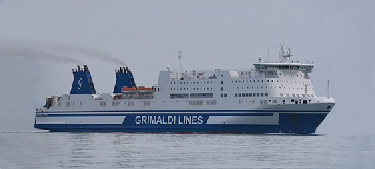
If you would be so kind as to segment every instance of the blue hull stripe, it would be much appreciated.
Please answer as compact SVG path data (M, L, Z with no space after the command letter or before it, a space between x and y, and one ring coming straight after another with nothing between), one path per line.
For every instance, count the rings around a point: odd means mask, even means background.
M72 113L60 114L56 114L52 113L44 116L53 117L66 117L89 116L120 116L139 115L145 116L164 115L162 116L171 115L187 115L191 116L198 115L202 115L202 113L183 113L179 114L173 113L175 114L167 113L161 113L157 114L147 113L102 113L94 114L96 113L90 114L78 114ZM204 113L205 116L273 116L273 113ZM37 117L41 117L44 115L37 115Z
M178 123L170 124L137 124L134 120L138 116L147 116L148 114L142 115L138 114L127 114L127 116L122 124L35 124L34 128L44 129L52 131L79 132L185 132L222 133L301 133L303 134L314 133L316 129L326 117L328 113L280 113L279 116L278 123L274 125L256 124L206 124L209 115L201 113L202 118L203 120L201 124L176 124ZM173 115L181 118L185 115L193 115L189 113L179 114L180 113L171 114L166 114L162 113L160 114L149 114L150 116L162 116L167 117L167 115ZM263 116L267 116L261 113L260 112ZM268 115L273 113L267 113Z
M312 110L105 110L101 111L49 111L45 113L63 113L82 112L315 112L328 113L331 111L327 110L318 110L320 111Z

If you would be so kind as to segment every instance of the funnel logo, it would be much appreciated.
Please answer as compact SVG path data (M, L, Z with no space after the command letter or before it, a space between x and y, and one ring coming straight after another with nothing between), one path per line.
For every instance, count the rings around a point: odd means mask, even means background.
M78 82L79 88L78 86L78 90L80 90L82 85L82 81L81 83L82 78L80 78Z

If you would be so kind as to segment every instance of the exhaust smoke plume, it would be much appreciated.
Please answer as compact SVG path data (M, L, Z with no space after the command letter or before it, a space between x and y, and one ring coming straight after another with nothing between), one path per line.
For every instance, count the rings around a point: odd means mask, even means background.
M32 59L39 59L58 62L63 63L83 64L83 62L76 58L77 55L91 58L95 58L100 59L107 62L114 63L121 66L127 66L124 62L104 52L99 50L81 46L68 44L58 43L50 43L32 40L27 40L15 39L0 37L0 56L5 56L24 57Z
M46 60L54 62L63 63L70 63L79 65L83 64L83 62L79 60L74 58L70 58L62 55L59 55L44 51L38 49L23 47L11 47L4 45L0 44L0 55L3 56L22 57L28 58L31 59L39 59Z

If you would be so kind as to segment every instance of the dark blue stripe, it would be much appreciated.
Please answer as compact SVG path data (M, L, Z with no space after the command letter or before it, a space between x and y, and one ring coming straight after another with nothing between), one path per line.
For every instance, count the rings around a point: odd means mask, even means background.
M73 113L86 112L327 112L327 113L331 111L327 110L286 110L103 110L101 111L53 111L43 112L46 113L70 113L75 112Z
M173 113L160 113L156 114L144 113L121 113L113 114L115 113L97 114L72 114L74 113L68 114L55 114L54 113L46 115L49 117L66 117L89 116L126 116L133 115L152 116L156 116L154 115L161 116L182 116L186 115L191 116L198 115L202 115L201 113L177 113L171 114ZM203 115L213 116L273 116L273 113L206 113ZM38 117L43 117L43 115L38 115Z

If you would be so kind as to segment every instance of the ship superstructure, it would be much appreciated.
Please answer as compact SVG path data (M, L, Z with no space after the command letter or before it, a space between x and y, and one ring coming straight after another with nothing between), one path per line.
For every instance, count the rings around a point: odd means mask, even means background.
M317 97L309 76L314 67L313 62L301 63L297 61L290 61L290 50L286 55L281 45L280 61L276 62L264 62L260 57L252 69L236 70L219 69L211 70L194 70L178 72L169 68L160 71L158 84L151 87L137 86L132 71L127 67L122 67L116 71L116 81L113 93L97 93L87 66L73 70L74 79L70 94L48 98L45 106L37 109L35 120L35 128L44 129L52 131L79 131L110 132L114 131L129 132L192 132L225 133L313 133L335 105L334 99L329 97Z

